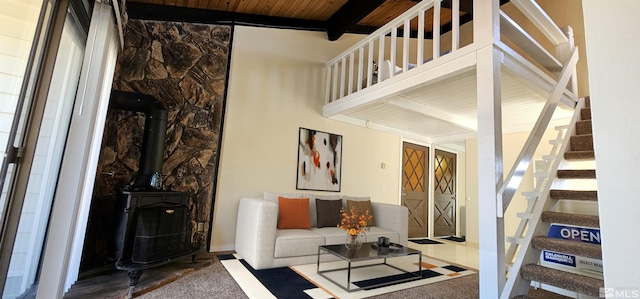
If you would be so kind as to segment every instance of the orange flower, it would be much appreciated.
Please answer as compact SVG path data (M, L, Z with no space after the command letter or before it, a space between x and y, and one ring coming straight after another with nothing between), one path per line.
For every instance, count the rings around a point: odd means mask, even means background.
M358 213L351 209L349 214L342 207L341 212L342 219L340 224L336 226L345 230L349 236L353 237L357 235L362 234L369 229L368 226L368 221L372 220L373 217L368 210L363 214Z

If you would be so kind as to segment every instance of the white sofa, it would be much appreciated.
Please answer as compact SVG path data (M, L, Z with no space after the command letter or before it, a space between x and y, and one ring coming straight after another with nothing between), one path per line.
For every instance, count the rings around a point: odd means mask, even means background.
M328 199L335 199L340 198L335 196L324 196L309 194L304 195L294 194L283 195L283 197L296 198L309 198L309 209L311 229L278 229L278 210L277 198L278 194L266 192L264 198L241 198L239 202L237 219L235 243L235 251L249 264L256 270L294 265L313 263L317 261L318 246L323 245L344 244L347 236L345 231L337 227L316 227L317 221L315 207L315 198ZM403 206L371 202L374 225L366 233L366 242L375 242L381 236L388 237L391 242L407 246L408 230L408 209ZM343 196L341 200L346 209L346 199L364 200L366 198L356 198ZM321 260L335 260L331 255L323 254ZM275 195L276 201L272 200Z

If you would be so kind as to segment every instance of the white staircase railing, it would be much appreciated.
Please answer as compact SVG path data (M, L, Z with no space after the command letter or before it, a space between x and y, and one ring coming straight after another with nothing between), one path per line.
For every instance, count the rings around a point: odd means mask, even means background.
M577 121L580 120L580 112L584 105L584 99L580 99L576 107L570 123L566 126L556 128L559 130L558 137L562 135L562 139L555 139L551 141L555 145L550 155L544 157L548 162L548 168L545 172L545 178L541 179L533 192L525 192L529 203L526 217L521 217L521 222L513 239L518 242L512 242L507 252L507 263L513 261L509 271L507 281L500 298L506 299L518 294L526 294L529 287L530 282L521 278L518 271L523 265L537 262L539 258L539 254L530 250L530 244L533 237L537 235L545 235L549 228L549 224L543 223L540 218L543 211L551 210L556 203L548 199L551 188L564 154L569 146L570 138L573 134ZM514 262L513 258L513 256L518 251ZM526 232L523 227L527 225ZM557 146L557 153L555 150Z
M511 2L541 31L556 48L556 54L552 56L541 47L517 24L502 12L500 12L501 31L505 31L514 42L546 68L557 76L557 82L513 167L499 188L496 196L498 217L503 217L519 186L538 146L560 101L561 94L568 88L577 96L577 82L576 67L578 59L578 50L574 44L571 27L567 27L563 32L534 0L512 0ZM550 209L553 201L548 200L553 179L562 160L580 113L580 109L584 104L584 99L577 102L571 122L567 127L556 128L558 132L557 139L552 141L552 148L549 154L542 157L548 162L544 174L537 176L535 190L522 193L527 199L526 211L516 214L521 219L514 236L505 238L510 244L504 257L504 265L506 265L507 281L500 292L501 298L509 298L516 294L526 294L530 283L520 278L519 271L524 263L535 262L539 257L530 250L532 237L543 232L545 228L540 219L542 211ZM504 235L504 227L498 227L498 235Z
M506 237L506 241L510 244L507 250L505 260L509 270L511 269L515 255L519 247L525 237L525 230L528 226L529 222L534 216L533 211L539 198L544 198L544 193L550 189L553 177L561 160L560 156L566 148L564 145L571 133L568 129L571 124L567 125L556 127L557 133L556 139L550 140L552 147L548 155L543 156L543 161L546 161L542 173L534 173L536 183L533 191L529 192L523 192L522 194L527 200L527 206L524 212L515 214L521 220L513 236Z
M497 195L497 216L503 217L531 162L534 153L537 148L567 85L573 76L578 60L578 49L574 48L570 59L563 67L557 82L536 123L514 165L504 181L499 187ZM520 253L510 269L505 287L500 293L502 298L509 298L514 288L522 289L525 283L519 277L518 272L524 261L531 262L532 256L526 256L534 232L539 229L540 217L543 210L549 208L547 199L549 195L552 180L548 178L535 192L524 195L530 197L527 210L520 214L523 222L519 226L515 237L506 239L512 242L505 257L505 265L512 261L514 253L520 248ZM565 150L573 127L579 116L579 108L574 113L570 127L566 128L563 141L557 152L545 157L553 162L549 171L549 177L556 172ZM529 227L525 235L524 231L525 227Z
M575 47L570 59L564 66L557 83L553 90L540 115L513 167L501 186L500 187L497 195L498 205L498 216L502 217L519 186L528 168L534 154L546 130L559 103L562 95L573 74L578 60L578 51Z

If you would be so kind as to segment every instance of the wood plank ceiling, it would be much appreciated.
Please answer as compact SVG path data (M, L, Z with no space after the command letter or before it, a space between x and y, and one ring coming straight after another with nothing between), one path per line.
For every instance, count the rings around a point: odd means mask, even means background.
M343 33L352 33L369 34L407 10L419 1L413 0L234 0L127 0L127 10L131 18L139 19L190 22L198 23L235 24L322 31L326 31L329 40L337 40ZM441 18L443 25L440 31L444 33L450 31L451 9L451 0L443 0L442 5ZM473 0L460 0L461 15L461 24L472 20ZM430 39L430 32L426 32L425 36ZM417 29L417 24L412 24L413 30ZM431 11L426 15L432 15ZM427 19L427 23L432 21Z

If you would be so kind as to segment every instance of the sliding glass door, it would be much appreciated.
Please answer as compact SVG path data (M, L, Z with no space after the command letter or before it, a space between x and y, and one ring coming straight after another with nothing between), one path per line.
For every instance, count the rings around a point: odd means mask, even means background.
M32 51L41 51L41 60L37 54L31 56L33 63L26 73L33 72L33 76L24 76L25 80L34 80L38 83L25 82L15 105L17 110L5 145L8 151L13 151L19 153L3 162L6 169L3 179L2 248L4 282L2 298L30 297L28 292L32 292L37 284L39 267L57 181L77 90L86 42L87 30L86 13L82 5L68 5L68 1L45 1L40 24L34 36L45 35L42 40L35 39ZM0 0L2 2L22 3L23 0ZM43 45L34 44L41 41L46 41ZM6 269L6 257L10 258ZM51 23L47 23L47 18L51 18ZM33 92L23 90L32 88Z

